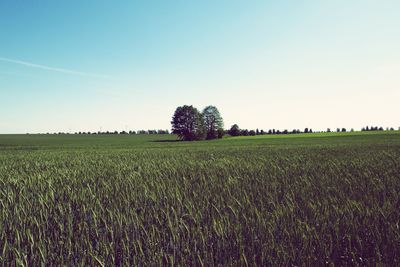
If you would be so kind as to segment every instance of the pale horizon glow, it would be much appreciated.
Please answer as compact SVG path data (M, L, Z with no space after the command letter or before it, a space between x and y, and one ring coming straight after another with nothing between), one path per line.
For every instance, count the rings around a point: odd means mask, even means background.
M54 3L26 3L4 0L0 4L0 23L2 30L0 37L0 133L28 133L168 129L175 107L187 104L201 109L208 105L217 105L227 128L236 123L242 128L255 129L303 129L307 127L316 130L344 128L358 130L365 126L400 127L400 110L397 105L400 98L400 31L400 2L396 1L278 1L233 1L224 0L195 2L173 1L138 2L134 1L102 2L95 1Z

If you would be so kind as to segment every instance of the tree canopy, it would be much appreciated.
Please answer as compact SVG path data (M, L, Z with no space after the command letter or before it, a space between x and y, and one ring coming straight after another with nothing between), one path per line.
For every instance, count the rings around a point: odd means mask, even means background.
M232 125L232 126L229 131L228 130L229 135L234 136L239 136L241 133L241 131L238 125L236 124Z
M189 141L207 139L213 139L220 138L224 135L223 124L223 120L218 110L215 106L207 106L201 114L196 108L192 106L185 105L179 107L176 109L171 122L172 126L172 133L177 134L179 138L185 141Z
M187 141L200 140L205 138L206 134L206 129L204 125L202 114L193 106L184 105L177 108L174 114L171 122L172 126L172 133L177 134L182 140Z
M209 139L215 139L219 137L218 131L223 128L223 120L218 110L215 106L209 106L205 107L202 113L205 129L206 127L207 134L206 138Z

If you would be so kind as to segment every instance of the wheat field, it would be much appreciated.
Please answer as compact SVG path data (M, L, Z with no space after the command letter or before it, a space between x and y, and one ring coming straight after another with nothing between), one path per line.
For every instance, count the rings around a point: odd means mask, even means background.
M62 135L0 135L0 262L3 266L216 266L383 265L400 265L400 132L388 133L309 134L292 137L268 136L225 138L221 140L196 142L174 142L175 136L146 135L84 136Z

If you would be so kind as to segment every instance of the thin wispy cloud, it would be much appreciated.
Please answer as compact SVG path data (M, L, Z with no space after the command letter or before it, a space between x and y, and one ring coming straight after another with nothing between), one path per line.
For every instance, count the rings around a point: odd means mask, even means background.
M54 67L38 64L33 63L19 60L0 57L0 61L16 64L17 64L33 68L56 72L73 75L84 76L92 77L105 78L110 78L110 76L108 75L90 73L73 70L66 69L62 68Z
M26 77L32 78L33 76L33 75L17 72L1 71L0 70L0 75L4 77L7 76L11 76Z

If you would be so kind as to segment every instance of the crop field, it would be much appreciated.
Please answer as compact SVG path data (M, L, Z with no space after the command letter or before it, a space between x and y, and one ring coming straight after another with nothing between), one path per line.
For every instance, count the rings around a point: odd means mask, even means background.
M400 265L400 131L367 132L285 135L225 138L221 140L193 142L177 142L174 135L0 135L0 262L3 266L211 266L372 265Z

